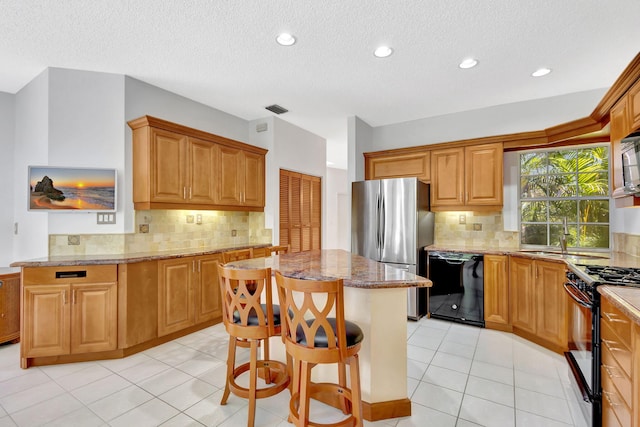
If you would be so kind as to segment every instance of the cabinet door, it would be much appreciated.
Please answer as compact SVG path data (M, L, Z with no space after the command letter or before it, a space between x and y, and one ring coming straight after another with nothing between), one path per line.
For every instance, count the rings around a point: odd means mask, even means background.
M503 150L501 142L494 144L488 144L465 147L465 204L470 205L503 205Z
M538 309L536 334L540 338L552 344L559 346L563 348L567 348L568 320L568 297L563 287L565 276L565 269L564 264L542 261L536 261L537 278L536 291L538 302Z
M222 316L221 295L218 279L218 266L222 261L222 254L215 254L213 255L201 256L196 258L197 266L198 279L196 283L196 293L195 322L199 323L217 318Z
M188 202L198 204L215 204L215 182L216 178L215 173L217 151L215 145L210 142L189 138L189 182L187 194Z
M456 148L437 150L432 150L431 155L431 175L432 173L431 198L432 206L464 206L464 147Z
M190 256L189 258L179 258L159 261L158 284L158 335L162 336L188 327L194 325L194 297L191 284L191 277L195 270L195 260Z
M243 152L244 162L244 170L242 194L242 199L243 205L247 206L264 207L265 203L265 159L263 155L247 152Z
M186 198L187 184L186 180L187 172L187 139L185 136L164 130L152 129L152 151L151 160L153 164L151 168L152 178L152 202L184 203Z
M512 326L531 333L535 333L536 329L536 319L537 303L535 282L537 279L535 276L535 265L534 261L526 258L514 257L510 257L509 269L511 312Z
M431 178L430 165L430 151L421 151L423 152L398 155L391 155L383 157L367 157L365 154L365 176L367 180L403 177L416 177L425 182L429 182Z
M0 276L0 344L7 341L19 338L20 324L20 273Z
M508 257L503 255L484 255L484 311L486 326L499 329L503 329L510 325L509 292L508 261Z
M219 188L217 194L216 203L224 205L232 205L237 206L242 203L242 184L244 171L243 170L243 155L241 150L234 148L223 146L219 146L218 153L218 182Z
M22 357L31 357L52 356L70 353L70 285L30 285L23 288L23 322L21 334L21 351Z
M629 90L628 94L629 100L628 99L629 115L630 123L631 123L629 131L635 131L640 129L640 80ZM640 419L639 422L640 425Z
M72 297L71 328L71 353L84 353L102 351L115 350L117 345L117 283L96 283L92 284L72 285L71 290Z

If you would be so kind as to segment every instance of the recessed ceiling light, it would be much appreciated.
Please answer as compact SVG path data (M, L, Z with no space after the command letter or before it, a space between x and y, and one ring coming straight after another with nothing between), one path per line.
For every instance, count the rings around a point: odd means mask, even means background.
M385 58L389 56L393 53L393 49L387 46L381 46L377 48L376 48L373 55L379 58Z
M478 60L477 60L473 58L468 58L464 60L459 64L459 67L463 69L467 69L475 67L478 63Z
M531 76L535 77L539 77L544 76L550 73L551 71L551 69L547 68L540 68L532 73Z
M293 35L286 33L282 33L277 36L276 41L281 45L286 46L290 46L296 43L296 39Z

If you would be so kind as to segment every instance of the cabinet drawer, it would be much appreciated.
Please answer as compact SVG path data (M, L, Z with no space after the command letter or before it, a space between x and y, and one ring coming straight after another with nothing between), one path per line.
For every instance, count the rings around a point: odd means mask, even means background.
M117 282L117 265L94 265L90 266L70 266L48 267L29 267L23 269L23 284L28 285L70 283L90 283L113 282Z
M601 334L602 348L608 350L613 357L617 362L619 366L623 369L627 376L631 377L632 355L631 351L612 330L608 322L601 322Z
M603 298L602 303L601 316L603 321L606 322L628 348L631 348L631 323L627 316L624 314L617 308L613 305L605 298Z
M609 377L604 369L602 369L602 389L603 397L602 395L603 406L608 409L611 408L622 426L631 426L632 422L631 411L623 399L613 385Z
M615 358L609 350L607 346L603 344L602 349L602 374L603 376L607 375L619 393L625 401L627 405L632 406L632 382L630 378L619 365Z

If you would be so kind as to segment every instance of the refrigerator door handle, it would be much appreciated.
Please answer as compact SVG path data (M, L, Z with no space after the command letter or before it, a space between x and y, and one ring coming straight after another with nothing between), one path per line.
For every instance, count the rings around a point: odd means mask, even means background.
M383 195L381 205L381 222L380 220L381 227L380 225L381 231L381 248L383 249L385 245L386 218L385 201L385 200Z
M380 230L380 220L381 204L381 200L380 195L379 193L376 197L376 213L377 211L376 220L376 247L378 250L378 259L380 256L381 239Z

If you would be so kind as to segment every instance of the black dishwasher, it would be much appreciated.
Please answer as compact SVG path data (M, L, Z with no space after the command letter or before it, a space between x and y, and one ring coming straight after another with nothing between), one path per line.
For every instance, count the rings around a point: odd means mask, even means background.
M435 251L429 251L427 259L427 277L433 282L433 286L429 289L429 311L431 317L484 327L484 295L483 254Z

